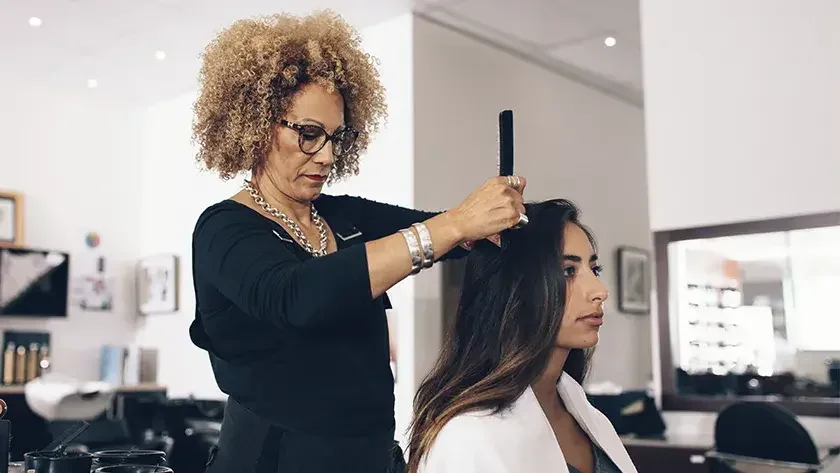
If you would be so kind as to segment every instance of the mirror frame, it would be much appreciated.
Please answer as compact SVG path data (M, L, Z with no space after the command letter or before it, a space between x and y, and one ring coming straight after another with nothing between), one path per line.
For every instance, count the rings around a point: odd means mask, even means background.
M679 411L717 412L724 407L734 402L740 401L757 400L779 404L798 415L840 418L840 398L800 398L769 400L762 396L741 396L723 399L706 396L681 394L677 392L671 347L669 297L669 273L668 244L677 241L755 234L840 226L840 212L831 212L818 214L690 228L654 232L654 248L656 288L656 302L658 317L660 378L663 410Z

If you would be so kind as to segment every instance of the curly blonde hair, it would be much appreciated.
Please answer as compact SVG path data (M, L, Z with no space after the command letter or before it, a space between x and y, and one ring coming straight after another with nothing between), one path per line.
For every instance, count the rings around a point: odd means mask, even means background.
M360 34L337 14L328 9L303 17L281 14L237 21L215 38L205 49L199 78L200 92L194 107L193 140L198 146L197 160L225 180L260 167L271 145L277 122L285 116L296 94L305 84L316 83L340 92L344 99L346 124L359 132L355 148L337 158L329 180L336 181L358 172L359 158L387 116L384 88L380 82L376 59L362 51Z

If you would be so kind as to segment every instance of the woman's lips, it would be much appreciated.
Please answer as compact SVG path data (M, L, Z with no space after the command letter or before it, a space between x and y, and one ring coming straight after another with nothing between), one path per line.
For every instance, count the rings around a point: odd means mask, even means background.
M604 324L603 318L603 314L590 314L592 315L585 316L578 319L579 322L585 323L595 327L598 327Z
M323 176L318 174L309 174L305 175L305 177L313 181L320 183L322 183L326 181L327 176Z

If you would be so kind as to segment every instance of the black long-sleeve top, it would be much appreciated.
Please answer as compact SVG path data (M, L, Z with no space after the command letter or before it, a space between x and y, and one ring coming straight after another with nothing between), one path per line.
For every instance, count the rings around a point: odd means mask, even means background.
M193 271L196 296L196 314L189 333L194 344L208 351L217 383L222 391L255 413L290 431L319 435L350 436L381 434L394 429L393 377L389 365L389 342L385 311L390 305L386 296L372 297L364 242L382 238L436 214L412 210L355 197L322 195L313 204L335 234L339 251L315 259L292 239L283 227L238 202L226 200L207 208L199 217L193 235ZM463 257L465 250L455 248L446 257Z

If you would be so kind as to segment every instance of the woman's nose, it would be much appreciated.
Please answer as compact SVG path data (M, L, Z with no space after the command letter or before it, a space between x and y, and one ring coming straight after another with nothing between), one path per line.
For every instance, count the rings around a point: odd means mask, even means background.
M314 156L313 161L320 165L327 166L331 166L335 163L335 158L333 144L331 141L328 141L322 149Z
M609 297L609 293L607 288L601 280L597 278L593 278L592 286L589 291L589 297L590 301L595 302L604 302Z

